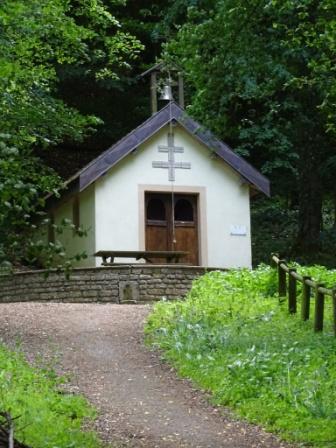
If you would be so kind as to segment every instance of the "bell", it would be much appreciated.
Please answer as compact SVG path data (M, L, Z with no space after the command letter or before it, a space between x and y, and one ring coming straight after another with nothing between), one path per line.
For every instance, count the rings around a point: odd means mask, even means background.
M163 86L161 93L160 100L168 101L172 101L173 99L172 90L171 85L166 84L166 85Z

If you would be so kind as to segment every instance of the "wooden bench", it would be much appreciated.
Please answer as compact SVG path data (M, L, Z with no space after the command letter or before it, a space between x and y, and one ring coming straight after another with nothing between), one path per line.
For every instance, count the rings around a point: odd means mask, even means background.
M94 256L102 258L102 265L105 266L114 265L114 258L133 258L136 260L144 259L147 263L152 263L152 259L166 259L167 264L174 263L179 263L180 259L188 255L188 252L182 251L146 251L148 250L140 251L121 251L117 250L107 251L103 250L95 253Z

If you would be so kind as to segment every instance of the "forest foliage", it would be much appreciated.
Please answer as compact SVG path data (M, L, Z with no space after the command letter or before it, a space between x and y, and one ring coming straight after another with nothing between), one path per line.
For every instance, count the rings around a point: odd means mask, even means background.
M118 78L118 73L135 58L142 45L136 38L121 29L121 25L101 0L72 2L60 0L49 0L42 2L35 0L5 0L0 7L0 111L1 115L0 136L0 262L36 262L38 252L60 255L61 249L51 244L43 245L40 240L36 246L32 235L41 223L40 217L48 194L57 194L62 185L61 178L37 156L37 151L52 151L55 146L64 141L81 141L94 130L101 121L97 116L85 115L60 98L58 88L61 77L77 72L96 81ZM117 0L112 3L117 5L123 3Z
M33 263L39 250L51 253L55 248L32 248L29 242L44 205L46 195L59 189L64 179L149 116L149 91L144 82L139 81L136 76L158 59L177 65L184 72L188 112L213 131L271 179L273 199L265 201L260 197L252 202L255 263L265 259L276 249L285 255L334 264L336 216L336 192L334 178L336 163L334 152L336 133L335 123L336 107L335 55L336 45L335 2L331 0L280 1L276 0L155 0L149 4L144 0L45 0L4 0L0 7L0 109L2 118L0 128L0 261Z
M175 37L166 46L166 56L182 67L191 86L189 111L218 135L230 143L235 150L249 159L271 178L273 194L287 200L287 209L297 209L297 226L295 238L291 245L294 253L316 255L321 249L321 233L323 226L323 204L327 200L335 202L335 186L333 180L335 174L336 100L335 56L336 44L335 2L329 0L281 1L255 0L247 1L228 0L220 2L208 1L189 3L186 22L178 29Z

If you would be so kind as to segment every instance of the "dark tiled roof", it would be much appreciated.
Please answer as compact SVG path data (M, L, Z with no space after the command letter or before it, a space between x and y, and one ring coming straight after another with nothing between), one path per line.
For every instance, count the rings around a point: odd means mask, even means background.
M234 153L226 144L219 140L209 131L205 129L198 123L187 115L184 110L175 103L169 104L104 152L66 182L68 185L76 180L79 181L79 190L82 191L139 146L172 120L176 121L186 130L216 154L251 184L260 191L269 196L270 194L270 181L241 157Z

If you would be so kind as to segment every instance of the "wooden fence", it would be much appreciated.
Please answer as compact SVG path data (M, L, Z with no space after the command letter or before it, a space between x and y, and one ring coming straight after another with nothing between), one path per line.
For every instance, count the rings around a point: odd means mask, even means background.
M336 286L332 289L325 288L324 284L314 280L309 276L303 276L297 273L296 268L292 268L288 266L285 260L281 260L277 255L272 255L272 262L276 264L278 273L278 290L279 298L288 296L288 309L289 313L293 314L297 312L297 284L298 282L302 283L301 314L302 320L309 320L310 316L310 301L313 296L315 298L314 317L314 331L317 332L323 331L325 297L330 296L332 300L333 326L334 333L336 337Z

